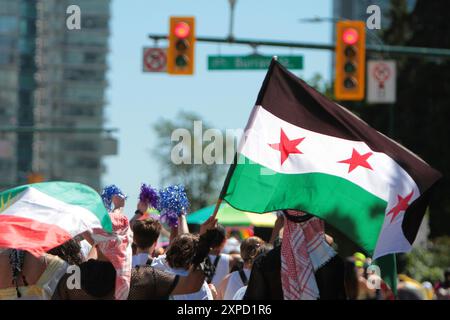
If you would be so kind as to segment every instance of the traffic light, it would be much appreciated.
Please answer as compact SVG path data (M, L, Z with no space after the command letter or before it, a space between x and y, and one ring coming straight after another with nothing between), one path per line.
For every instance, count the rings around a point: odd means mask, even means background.
M194 71L194 58L195 36L195 17L171 17L170 20L169 44L167 56L167 71L169 74L180 75L192 75Z
M334 87L336 100L363 100L365 95L365 70L366 66L365 55L365 23L362 21L339 21L336 25L336 43L335 66L335 83Z

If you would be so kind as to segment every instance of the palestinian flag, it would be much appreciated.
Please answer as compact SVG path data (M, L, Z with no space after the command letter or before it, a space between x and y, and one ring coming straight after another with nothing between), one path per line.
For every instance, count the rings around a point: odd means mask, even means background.
M300 210L322 218L342 232L375 259L388 254L409 251L415 238L428 202L429 190L442 175L414 154L369 126L344 108L325 97L289 72L274 60L271 64L248 122L245 135L241 141L235 162L231 167L220 197L239 210L261 213L284 209Z
M112 231L111 220L99 194L93 189L83 184L66 182L45 182L16 187L0 193L0 248L12 248L25 250L37 256L49 250L86 231L91 232L95 229L102 229L108 232Z

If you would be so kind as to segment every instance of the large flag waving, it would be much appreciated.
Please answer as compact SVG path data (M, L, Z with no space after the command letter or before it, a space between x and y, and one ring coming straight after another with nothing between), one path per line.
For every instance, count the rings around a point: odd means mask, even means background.
M322 218L340 230L369 254L376 258L392 253L409 251L415 238L428 202L429 190L442 175L417 156L369 126L344 108L325 97L289 72L273 59L247 126L246 133L240 144L236 163L231 167L220 197L239 210L261 213L283 209L300 210Z
M45 182L16 187L0 193L0 248L12 248L25 250L38 256L47 251L86 231L91 232L95 229L102 229L108 232L112 232L111 220L99 194L91 188L83 184L66 182Z

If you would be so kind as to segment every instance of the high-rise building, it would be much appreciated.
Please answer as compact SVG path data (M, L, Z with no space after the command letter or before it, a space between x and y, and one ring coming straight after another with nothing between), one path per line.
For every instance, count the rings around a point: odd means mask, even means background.
M24 0L16 1L0 0L0 126L33 126L47 129L32 133L9 133L0 135L0 188L25 182L28 175L32 172L37 172L46 180L64 180L85 183L98 190L100 186L101 175L104 171L102 156L116 152L107 147L114 146L115 140L100 132L88 132L84 129L103 128L104 116L108 45L110 10L110 0ZM72 14L66 12L70 5L76 5L80 8L81 28L70 30L66 25L66 19ZM72 132L58 131L62 128L72 128Z
M36 67L34 58L35 54L36 24L36 1L20 0L16 1L0 0L0 127L5 128L20 126L33 126L34 122L33 118L35 81L34 76ZM0 134L0 188L6 188L17 183L25 183L28 173L32 170L33 152L33 134L20 132L5 132Z

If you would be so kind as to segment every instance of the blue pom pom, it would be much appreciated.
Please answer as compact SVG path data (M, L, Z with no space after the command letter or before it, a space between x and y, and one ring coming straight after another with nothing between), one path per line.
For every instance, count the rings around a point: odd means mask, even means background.
M159 196L158 191L151 187L150 185L142 184L141 187L141 191L139 196L139 200L145 203L154 208L158 208Z
M108 210L112 210L112 199L114 195L115 195L119 196L126 200L127 196L115 185L111 185L104 187L104 188L101 194L101 197L105 206Z
M173 227L178 225L178 219L181 215L186 214L189 207L189 201L183 185L172 185L160 190L159 194L159 198L158 209L161 214L161 220L169 224L169 226Z

